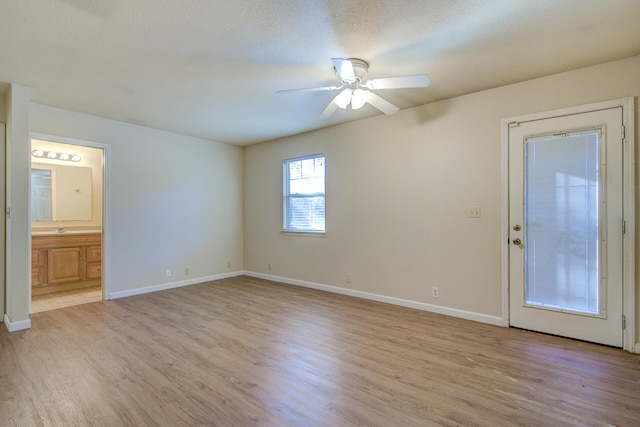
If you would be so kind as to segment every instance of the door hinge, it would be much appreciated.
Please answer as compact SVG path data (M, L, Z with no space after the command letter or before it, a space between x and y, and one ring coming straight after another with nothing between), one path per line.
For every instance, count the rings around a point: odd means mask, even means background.
M626 328L626 318L624 314L623 313L621 317L622 323L621 321L622 325L622 329L625 330Z
M625 138L625 127L623 124L621 127L621 139L624 140Z
M625 234L626 232L626 222L627 221L623 220L621 222L621 230L622 234Z

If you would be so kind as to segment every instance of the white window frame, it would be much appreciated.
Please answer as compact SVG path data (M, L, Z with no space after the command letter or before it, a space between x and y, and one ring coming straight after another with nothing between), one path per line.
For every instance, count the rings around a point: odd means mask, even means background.
M282 205L283 209L282 216L282 234L318 236L323 237L326 231L326 203L323 220L324 224L322 229L298 227L292 227L288 215L289 210L288 206L290 198L298 198L321 197L326 200L325 196L326 190L326 178L323 174L323 190L321 193L317 192L313 193L299 193L294 195L290 194L291 177L290 176L290 164L294 162L322 158L323 160L326 173L326 156L322 153L310 155L287 159L283 160L283 200Z

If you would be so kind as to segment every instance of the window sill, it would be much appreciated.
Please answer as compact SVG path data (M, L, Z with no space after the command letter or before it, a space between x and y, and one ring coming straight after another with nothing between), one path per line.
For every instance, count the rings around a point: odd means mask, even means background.
M281 230L280 235L291 236L313 237L325 237L326 232L322 231L299 231L285 230Z

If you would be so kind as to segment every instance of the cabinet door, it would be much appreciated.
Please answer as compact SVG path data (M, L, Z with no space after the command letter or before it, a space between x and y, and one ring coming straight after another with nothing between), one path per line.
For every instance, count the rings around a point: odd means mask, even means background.
M84 267L85 263L84 258L84 247L73 247L71 248L63 248L49 249L47 254L48 262L48 280L49 284L63 283L84 280Z

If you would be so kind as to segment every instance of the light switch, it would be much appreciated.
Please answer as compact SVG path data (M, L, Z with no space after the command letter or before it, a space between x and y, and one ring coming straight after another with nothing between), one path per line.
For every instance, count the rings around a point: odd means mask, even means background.
M473 206L475 207L470 207L468 210L468 217L471 218L480 218L481 216L481 208L478 206Z

